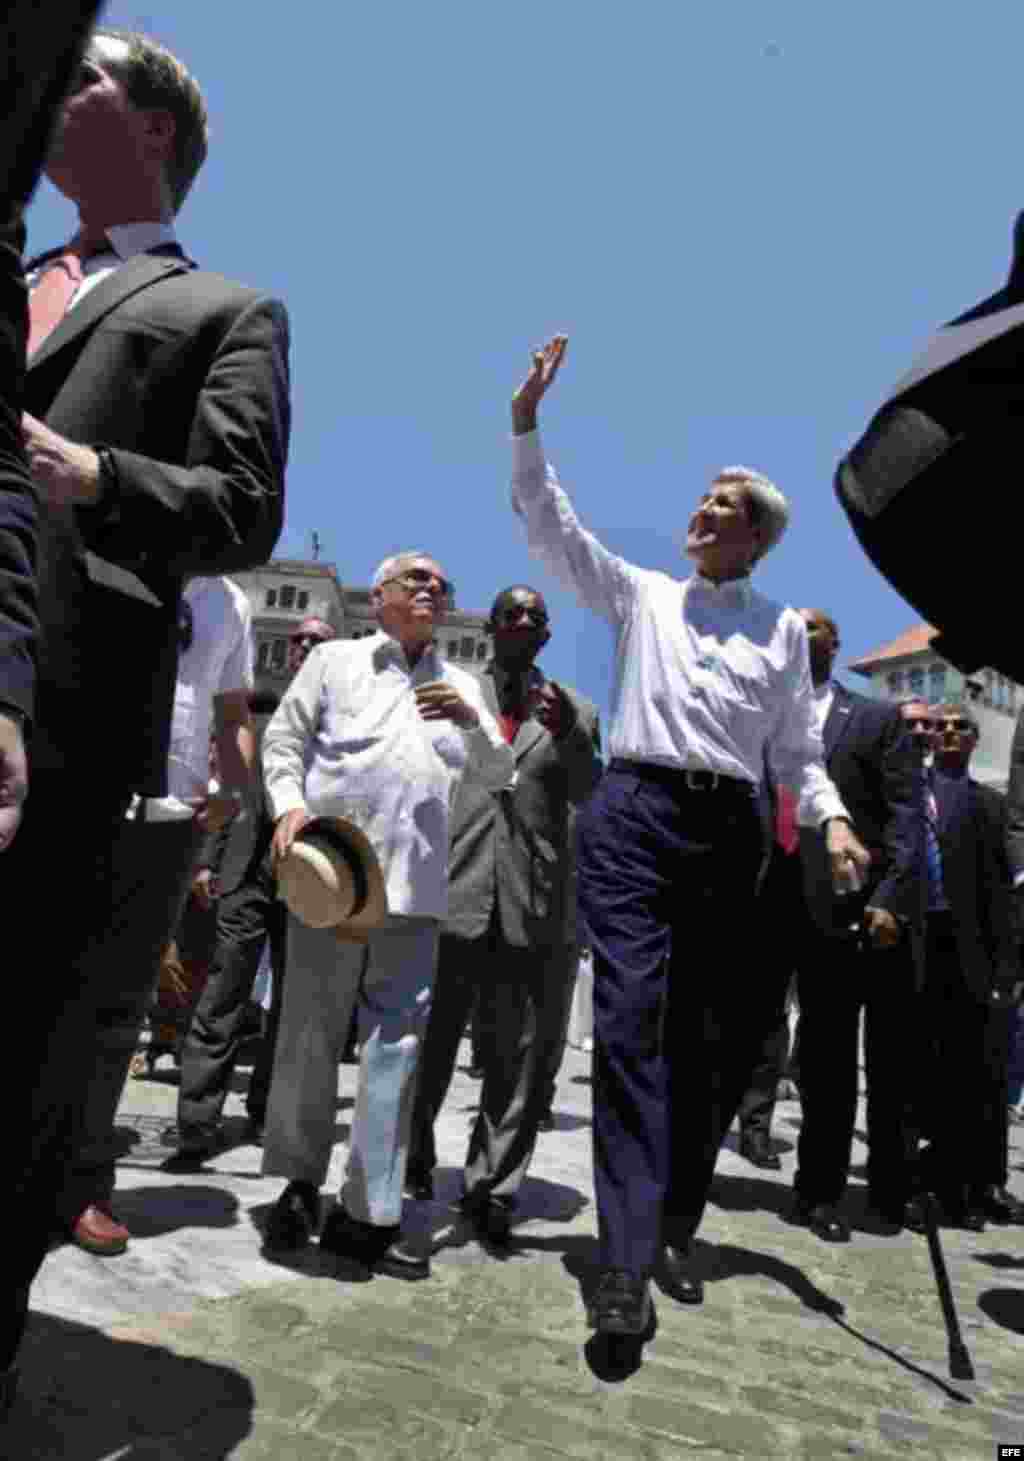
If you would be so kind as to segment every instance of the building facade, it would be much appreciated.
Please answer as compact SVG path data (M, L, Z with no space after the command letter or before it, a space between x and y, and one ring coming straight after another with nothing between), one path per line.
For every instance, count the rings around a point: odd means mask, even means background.
M310 560L276 559L257 569L230 575L248 597L253 619L257 695L280 696L288 685L287 654L289 637L301 620L312 615L331 624L341 638L360 638L377 631L369 586L350 586L341 582L334 564ZM446 658L479 675L489 655L489 643L485 631L486 615L462 611L455 606L453 591L434 640L439 651Z
M930 704L953 700L967 701L978 718L981 736L970 767L978 780L1005 790L1009 766L1010 748L1017 717L1024 702L1024 692L1018 684L992 669L982 669L967 677L933 651L930 640L938 631L926 624L917 624L892 641L850 663L847 670L869 681L868 693L883 699L896 700L919 696Z

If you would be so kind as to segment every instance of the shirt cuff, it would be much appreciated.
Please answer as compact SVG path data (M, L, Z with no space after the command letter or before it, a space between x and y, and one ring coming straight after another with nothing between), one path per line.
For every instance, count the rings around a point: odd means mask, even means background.
M535 430L525 434L512 436L513 474L516 479L537 474L543 479L545 462L539 430Z
M307 810L306 803L301 789L282 788L273 792L267 792L267 798L270 804L272 818L275 823L283 816L293 810L301 809Z
M1016 888L1024 884L1024 870L1021 870L1014 875L1013 880L1013 887Z

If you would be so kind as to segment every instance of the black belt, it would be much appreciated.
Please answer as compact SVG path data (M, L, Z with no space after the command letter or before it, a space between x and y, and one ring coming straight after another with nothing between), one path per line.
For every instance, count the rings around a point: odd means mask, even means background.
M608 769L633 775L668 786L675 791L687 790L704 792L715 791L738 793L750 796L755 792L754 784L744 779L726 776L713 771L669 767L654 763L615 757L610 761Z

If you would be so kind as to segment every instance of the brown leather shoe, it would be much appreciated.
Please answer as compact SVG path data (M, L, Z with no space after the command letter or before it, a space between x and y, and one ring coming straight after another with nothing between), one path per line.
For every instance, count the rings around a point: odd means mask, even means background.
M98 1203L87 1206L71 1226L71 1241L86 1251L96 1256L106 1257L117 1256L126 1250L130 1236L128 1229L116 1221L107 1205Z

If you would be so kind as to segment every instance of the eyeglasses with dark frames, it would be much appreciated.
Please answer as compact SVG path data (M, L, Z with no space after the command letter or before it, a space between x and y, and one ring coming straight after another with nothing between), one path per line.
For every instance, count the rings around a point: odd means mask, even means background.
M932 723L940 732L946 730L955 730L962 733L974 733L975 728L971 721L964 718L940 718Z

